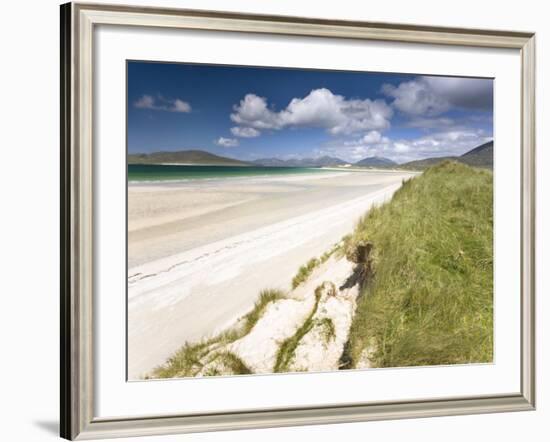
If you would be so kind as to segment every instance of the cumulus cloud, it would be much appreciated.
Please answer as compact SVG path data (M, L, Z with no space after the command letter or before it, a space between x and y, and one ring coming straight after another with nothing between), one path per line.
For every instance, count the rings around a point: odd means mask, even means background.
M424 115L431 116L438 115L445 112L450 109L450 104L444 99L431 91L426 82L419 80L410 81L401 83L397 86L389 84L384 84L381 91L388 96L394 98L392 105L402 112L411 115Z
M187 102L180 99L176 99L172 100L163 98L162 96L154 97L150 95L144 95L134 102L134 105L136 108L153 110L160 111L187 113L191 112L191 105Z
M239 141L237 139L231 138L220 137L214 142L218 145L224 147L235 147L239 145Z
M235 136L245 138L251 138L256 137L260 135L260 131L257 130L251 127L232 127L231 129L231 133Z
M455 120L448 118L443 117L433 118L415 117L405 123L405 126L412 128L429 129L439 129L447 127L456 125Z
M491 110L493 105L493 82L489 79L441 77L427 77L423 76L410 81L403 82L398 85L386 84L382 85L382 92L387 96L393 98L392 106L404 113L413 116L421 116L432 117L440 115L454 107L481 110Z
M433 92L445 98L451 105L469 109L486 110L492 110L493 106L493 80L489 79L463 78L459 77L422 77L429 86Z
M175 112L182 112L186 113L191 112L191 107L189 103L176 98L173 102L171 110Z
M344 141L344 145L349 146L369 145L373 144L384 143L390 140L386 137L382 136L382 134L378 131L373 130L369 132L362 137L358 139L349 141Z
M374 131L358 139L350 141L328 143L315 152L319 155L327 155L339 157L350 162L354 162L367 157L377 156L391 159L399 163L425 158L432 157L458 156L492 139L491 135L482 130L451 130L442 131L419 137L408 139L391 139Z
M412 159L417 159L433 157L459 156L476 147L492 139L492 137L487 134L482 130L450 130L436 133L410 140L401 140L393 143L394 150L397 154L404 153L408 153L404 157Z
M418 138L412 141L413 146L422 149L427 149L436 148L440 151L450 154L459 155L479 145L491 140L491 136L481 129L477 130L452 130L435 133Z
M239 104L234 106L234 112L229 116L233 122L257 129L280 129L282 125L279 120L277 113L272 111L268 108L266 99L253 94L246 94Z
M360 131L387 129L390 125L389 121L393 113L391 108L384 100L356 99L347 99L343 96L334 94L326 88L312 90L305 98L293 98L284 110L276 111L269 107L266 98L251 94L247 94L234 109L230 117L232 121L240 125L259 130L278 130L288 127L317 127L326 129L331 135L348 134Z

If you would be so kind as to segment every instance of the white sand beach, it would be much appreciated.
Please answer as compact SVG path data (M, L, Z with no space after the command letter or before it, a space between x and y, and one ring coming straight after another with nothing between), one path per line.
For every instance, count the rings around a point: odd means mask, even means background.
M289 289L292 278L300 266L313 257L319 256L352 230L357 220L375 204L379 204L390 198L405 178L412 177L415 173L382 171L336 171L323 173L262 177L248 177L229 179L198 180L176 183L130 184L128 191L128 375L130 380L139 379L163 362L186 342L196 342L209 337L223 329L251 309L261 290L269 288Z

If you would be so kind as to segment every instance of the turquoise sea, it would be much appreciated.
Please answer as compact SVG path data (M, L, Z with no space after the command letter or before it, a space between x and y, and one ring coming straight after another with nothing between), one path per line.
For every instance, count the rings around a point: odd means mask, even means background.
M135 182L160 181L181 181L201 179L230 178L254 176L261 176L284 175L310 173L326 173L327 169L315 168L283 167L237 166L183 165L167 165L145 164L128 164L128 182Z

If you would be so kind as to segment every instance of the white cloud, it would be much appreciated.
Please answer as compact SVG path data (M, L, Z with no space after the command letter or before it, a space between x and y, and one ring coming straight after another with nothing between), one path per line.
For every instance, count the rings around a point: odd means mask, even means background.
M406 127L425 129L441 129L445 127L453 126L456 122L452 119L444 117L432 118L416 117L405 123Z
M491 110L493 102L493 85L492 80L486 79L443 77L429 77L423 76L409 81L403 82L396 86L387 83L382 86L382 92L393 99L392 106L404 113L413 116L422 116L431 117L439 115L455 107L482 110Z
M224 147L235 147L239 145L239 141L237 139L231 138L220 137L214 142L218 145Z
M393 143L389 138L384 136L379 131L371 131L360 138L341 142L332 142L327 144L317 151L317 155L326 155L338 157L346 161L355 162L367 157L378 156L382 156L390 158L393 147Z
M267 100L254 94L248 94L234 107L234 111L230 116L232 121L238 124L260 130L270 129L277 130L287 127L318 127L326 129L331 135L346 134L375 129L379 130L386 129L390 126L390 119L393 113L391 109L384 100L356 99L347 99L340 95L333 94L330 90L324 88L312 90L305 98L293 98L284 110L278 111L273 110L268 107Z
M182 112L186 113L191 112L191 108L190 104L186 102L179 99L177 99L173 101L173 106L169 109L175 112Z
M411 150L411 146L409 144L402 142L394 142L393 145L394 151L397 153L403 153L408 152Z
M238 137L247 138L251 138L256 137L260 135L260 131L257 130L251 127L232 127L230 130L233 135Z
M360 138L352 141L336 142L328 143L316 151L317 156L328 155L338 157L351 162L374 156L389 158L399 163L431 157L458 156L492 139L491 135L481 130L449 130L409 139L393 139L371 132Z
M230 114L231 120L238 124L242 124L257 129L280 129L282 126L279 120L278 114L268 109L267 102L265 98L252 94L248 94L240 101L239 105L235 105L234 108L235 113Z
M400 111L410 115L419 115L434 116L445 112L450 109L450 105L447 100L431 91L428 84L420 79L401 83L397 87L390 84L384 84L381 91L386 95L395 99L391 104Z
M383 136L379 131L373 131L375 130L369 132L362 137L358 139L349 141L344 141L344 146L363 146L375 144L385 143L390 142L388 138Z
M137 100L134 104L134 106L138 108L151 109L155 107L155 100L152 96L148 95L143 95L142 97Z
M134 102L134 106L137 108L161 111L187 113L191 112L191 105L187 102L180 99L173 99L175 100L166 99L160 96L156 97L149 95L144 95Z

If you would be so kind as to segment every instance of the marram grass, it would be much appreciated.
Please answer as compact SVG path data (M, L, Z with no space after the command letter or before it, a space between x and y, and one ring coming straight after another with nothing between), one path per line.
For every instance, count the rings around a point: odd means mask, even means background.
M319 266L320 262L317 258L311 258L306 264L301 266L292 281L292 288L294 289L298 287L298 286L306 281L314 270Z
M292 278L292 289L296 288L300 285L307 281L310 276L316 268L323 264L335 253L340 251L341 247L340 241L318 258L311 258L306 264L301 266L298 271L296 275Z
M454 162L446 162L426 170L421 176L406 181L390 202L372 210L360 220L353 234L346 239L347 247L366 239L374 245L372 254L374 275L361 294L350 332L350 345L352 366L357 366L367 353L371 365L377 367L393 367L491 362L493 358L493 176L490 171L478 169Z
M194 344L187 343L172 355L165 364L154 369L149 378L168 378L196 376L204 367L206 363L216 360L222 363L235 374L250 374L250 369L235 354L225 351L216 352L216 348L224 346L245 336L250 332L263 315L267 307L270 303L285 297L284 291L276 290L263 290L251 311L244 316L240 322L240 326L218 335L210 339ZM214 367L206 371L205 376L219 375Z
M294 334L282 342L277 353L274 369L273 369L275 373L287 372L290 365L294 358L296 349L302 339L315 325L315 320L313 319L317 311L321 296L322 285L315 289L315 303L307 318Z

